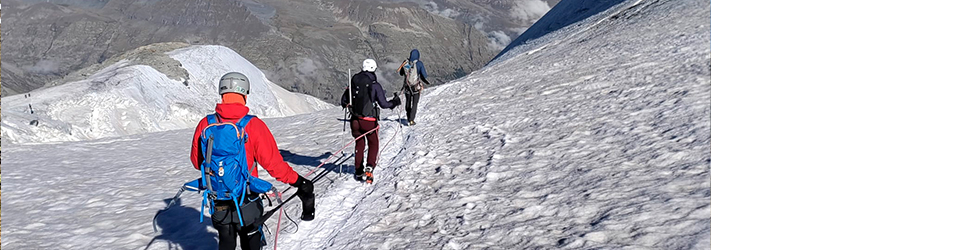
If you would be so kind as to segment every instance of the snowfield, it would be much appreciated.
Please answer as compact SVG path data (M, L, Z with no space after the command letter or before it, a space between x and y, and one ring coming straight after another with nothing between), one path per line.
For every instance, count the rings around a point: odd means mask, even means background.
M275 216L264 225L269 249L498 249L502 248L709 249L711 244L711 122L711 51L710 2L702 0L674 1L633 0L622 2L512 50L483 69L448 84L428 89L423 95L416 126L405 126L403 107L382 111L379 165L375 185L363 184L352 179L351 146L333 155L352 139L341 108L328 105L311 113L296 115L267 109L258 115L268 123L286 160L300 173L324 177L316 183L317 215L312 222L299 221L299 202L286 203L284 217ZM217 234L207 221L198 223L201 195L186 192L173 208L163 210L181 184L200 175L188 162L192 129L152 130L54 143L10 143L8 134L23 142L42 141L55 136L8 125L4 108L4 179L8 180L8 196L3 199L3 249L215 249ZM193 75L206 75L195 86L217 78L226 68L216 61L188 71ZM277 95L256 105L305 101L300 96ZM580 10L566 5L585 2L565 0L553 9ZM195 121L208 111L200 108L186 114ZM266 90L253 89L253 95L278 91L271 83ZM35 102L57 93L33 92ZM218 100L195 96L208 104L208 109ZM280 191L289 186L276 182Z

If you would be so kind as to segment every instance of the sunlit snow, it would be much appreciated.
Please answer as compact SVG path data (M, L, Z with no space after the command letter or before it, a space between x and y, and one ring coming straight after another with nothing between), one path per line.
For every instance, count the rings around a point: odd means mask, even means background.
M326 164L312 175L327 173L316 185L317 219L307 222L274 217L264 225L269 249L535 249L568 248L709 249L711 241L710 128L710 2L636 0L619 3L577 24L568 26L523 47L464 78L425 91L415 126L405 126L402 108L382 111L381 150L375 185L352 180L352 160ZM181 184L198 177L188 160L192 129L151 129L111 136L72 137L71 142L13 144L6 137L26 142L45 141L46 136L63 136L8 125L7 107L18 105L4 97L4 177L9 186L3 201L3 249L215 249L217 233L206 223L197 223L201 196L186 192L173 209L162 210ZM269 125L285 159L301 174L309 173L325 159L342 159L353 151L347 147L340 156L331 155L352 140L341 108L329 105L311 113L296 115L270 108L259 114ZM199 77L200 92L190 97L160 97L161 105L198 100L180 119L197 120L217 101L204 82L214 82L217 72L233 68L217 61L206 64L221 69L187 69ZM70 92L34 91L32 100L67 99L56 95L91 95L87 83ZM289 102L301 99L278 94L262 103ZM285 205L286 216L299 217L299 202ZM147 102L128 106L134 112L150 112ZM30 117L20 114L12 122L24 122ZM253 95L264 95L268 90L253 89ZM161 126L153 123L121 127ZM144 77L164 77L144 72ZM276 182L281 191L289 186Z
M229 48L221 46L193 46L171 52L170 56L180 62L190 75L190 79L171 79L151 67L143 65L133 65L125 59L102 70L85 80L34 91L28 94L10 96L2 99L3 111L2 139L17 142L35 142L74 141L170 130L195 126L202 116L213 112L214 104L220 100L216 90L218 81L223 74L233 71L239 71L250 78L252 94L248 96L248 105L254 114L264 117L276 117L306 113L324 108L329 105L313 97L289 92L269 81L260 70Z

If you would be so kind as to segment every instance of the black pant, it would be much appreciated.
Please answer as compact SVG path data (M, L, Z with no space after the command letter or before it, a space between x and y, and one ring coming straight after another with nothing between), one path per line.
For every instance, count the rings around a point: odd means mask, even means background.
M214 227L218 232L219 246L220 250L236 250L236 237L240 239L243 250L257 250L262 248L265 244L261 225L256 221L262 216L263 208L261 199L251 202L245 201L241 209L241 214L244 226L240 225L236 206L230 201L215 201L215 210L212 216L212 223Z
M407 113L408 121L413 122L416 116L417 107L420 97L420 92L413 93L410 91L406 91L405 94L406 98L405 107Z

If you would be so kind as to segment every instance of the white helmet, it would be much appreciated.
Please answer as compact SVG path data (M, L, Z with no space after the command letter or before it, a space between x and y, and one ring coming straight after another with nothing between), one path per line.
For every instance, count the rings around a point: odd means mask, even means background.
M248 95L250 91L250 86L248 78L244 74L236 72L231 72L222 76L220 80L218 85L219 89L219 94L230 93L238 93L244 95Z
M362 69L363 71L374 72L377 68L377 63L372 59L367 59L363 61L362 65Z

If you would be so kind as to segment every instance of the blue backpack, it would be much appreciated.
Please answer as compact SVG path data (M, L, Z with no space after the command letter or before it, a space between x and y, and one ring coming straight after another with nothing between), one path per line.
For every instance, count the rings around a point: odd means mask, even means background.
M259 178L253 177L250 173L246 156L245 143L249 138L243 129L254 116L248 115L240 119L237 123L219 122L215 113L207 116L208 126L203 129L200 140L200 146L205 160L200 167L202 178L184 184L188 188L202 192L203 199L201 208L200 223L204 220L205 205L210 207L209 213L214 214L214 200L232 200L237 207L239 222L243 227L240 209L249 194L264 194L273 188L272 184Z

